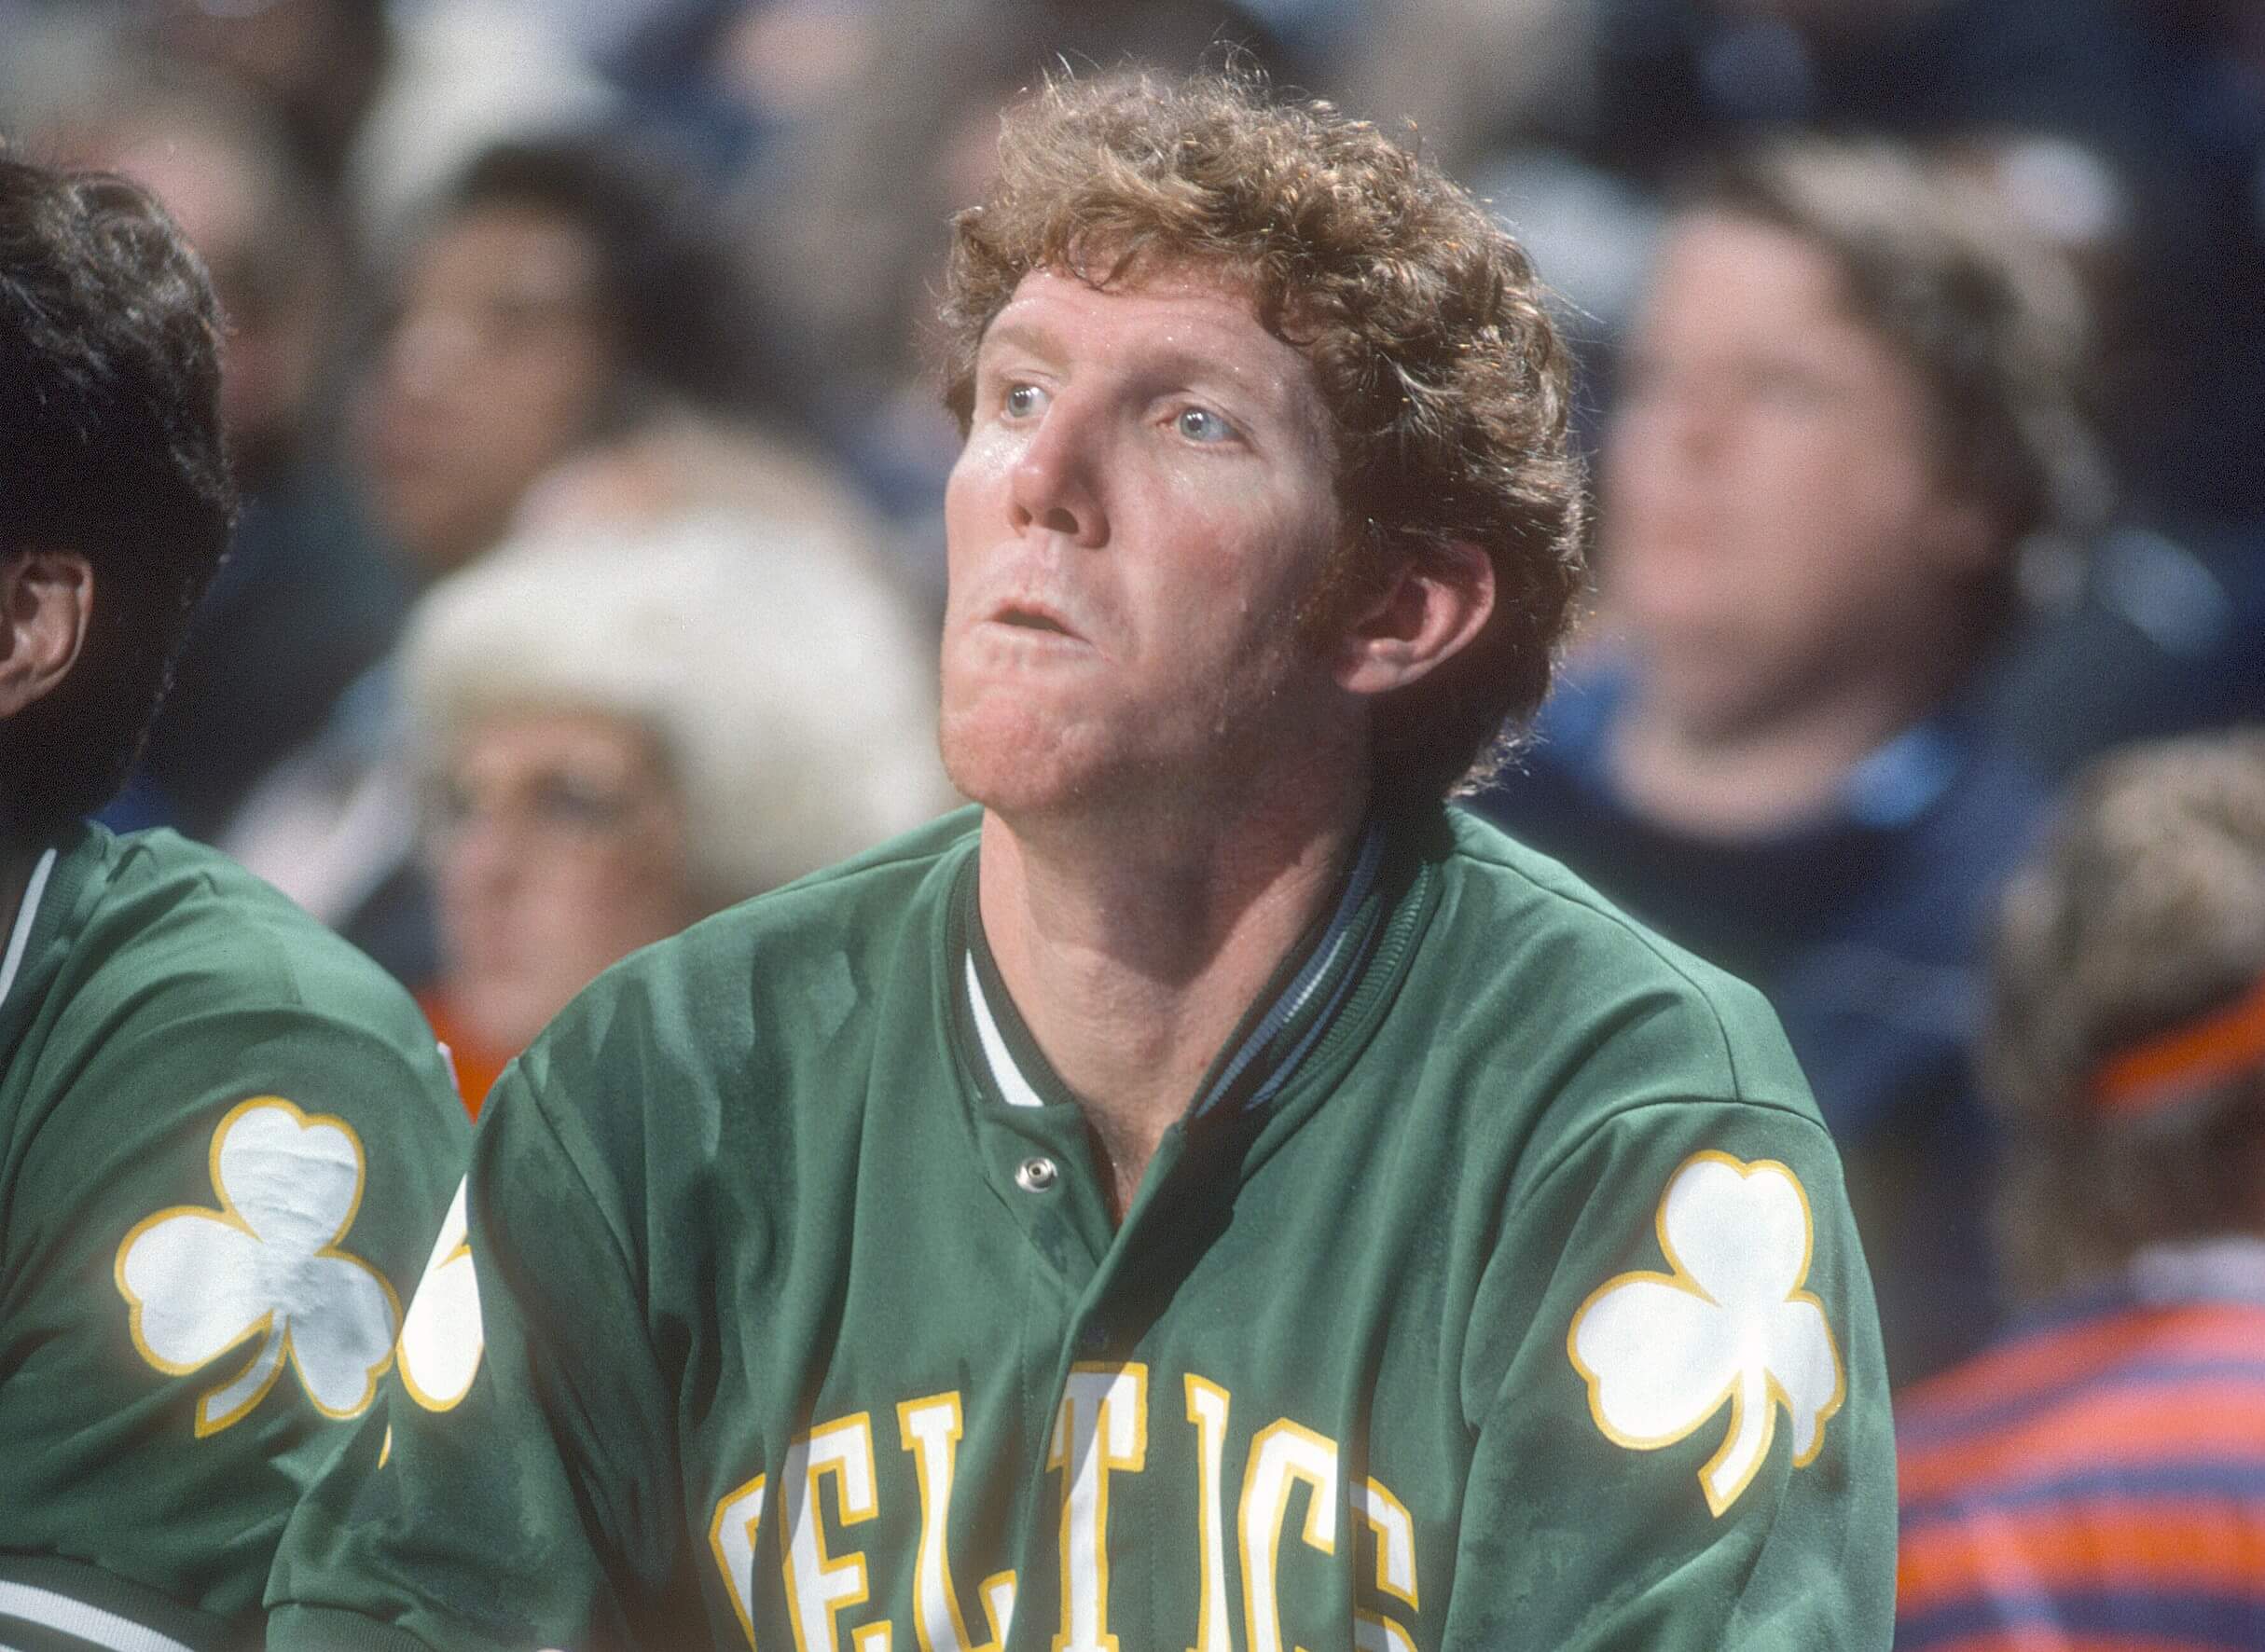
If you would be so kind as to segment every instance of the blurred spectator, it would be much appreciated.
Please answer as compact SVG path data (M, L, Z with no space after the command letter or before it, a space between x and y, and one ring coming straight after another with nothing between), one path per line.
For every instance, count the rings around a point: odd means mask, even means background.
M1354 105L1380 121L1412 125L1427 154L1450 172L1471 176L1484 171L1477 163L1499 144L1535 130L1563 129L1581 104L1595 0L1401 0L1392 6L1375 7L1370 27L1345 66Z
M1909 1393L1900 1410L1899 1648L2255 1647L2265 1645L2265 736L2255 731L2134 750L2105 760L2078 787L2056 834L2009 888L2000 923L1983 1065L1988 1095L2007 1124L2007 1164L1998 1207L2014 1276L2034 1304L1998 1344L1967 1366Z
M1770 994L1845 1155L1895 1377L1906 1380L1974 1345L1993 1314L1981 1228L1982 1130L1964 1066L1979 915L2025 840L2043 791L2021 766L1994 760L1970 729L1966 702L2016 611L2015 567L2024 543L2095 502L2100 479L2070 396L2082 342L2080 306L2065 271L1965 191L1889 149L1787 140L1729 161L1673 220L1627 359L1602 467L1601 637L1542 712L1540 746L1480 806L1673 937Z
M2265 507L2265 481L2248 458L2265 420L2265 285L2255 278L2259 246L2254 189L2265 91L2238 70L2258 8L2250 0L1594 0L1587 75L1568 76L1583 95L1554 100L1541 112L1541 135L1628 177L1658 184L1697 154L1774 130L1865 131L1926 143L2009 128L2074 140L2099 156L2124 180L2136 214L2135 249L2145 302L2129 316L2154 367L2145 395L2116 410L2107 432L2125 475L2158 501L2244 515Z
M130 795L138 822L159 820L202 838L219 832L261 774L320 728L346 687L387 650L407 602L407 580L379 545L357 499L334 461L328 409L347 284L345 255L322 195L262 106L225 83L109 59L66 102L55 83L35 145L49 154L136 178L165 201L210 268L229 323L224 344L223 413L244 508L228 560L200 609Z
M2005 664L1985 716L2056 783L2112 745L2265 718L2265 510L2246 520L2220 519L2190 499L2128 500L2125 516L2100 535L2079 565L2032 561L2028 582L2038 600L2037 619ZM2143 277L2134 202L2096 154L2067 140L1998 133L1970 139L1952 152L2022 221L2047 233L2070 257L2085 283L2098 335L2107 341L2093 405L2115 412L2128 431L2162 423L2186 390L2166 368L2147 313L2163 298ZM2218 324L2238 334L2239 322L2221 312Z
M151 43L167 59L209 64L254 88L281 112L307 163L349 213L364 252L389 245L412 212L482 148L517 132L602 118L614 101L595 74L578 60L541 0L146 0Z
M819 533L766 532L733 516L707 513L625 530L539 532L429 594L406 641L403 675L420 769L432 800L427 844L439 898L442 970L424 1005L454 1054L473 1110L503 1064L603 967L700 916L861 849L930 817L951 798L934 754L932 653L902 599L854 544Z
M410 249L363 410L376 513L427 578L467 565L506 536L540 480L572 461L613 449L615 469L642 476L606 514L634 516L722 500L791 525L818 514L847 530L863 520L838 483L750 421L767 398L760 327L735 276L735 246L697 182L621 134L597 131L498 145L476 160ZM225 831L220 844L413 984L429 978L435 962L429 896L411 854L415 796L401 767L394 684L383 667L364 675L322 731L261 782ZM654 431L683 432L652 447Z
M683 406L720 419L749 416L765 405L767 387L759 319L746 299L736 250L712 200L690 176L618 131L604 131L507 142L483 153L451 188L404 263L383 326L366 413L371 482L383 523L427 574L455 569L498 542L532 481L577 448L622 434L656 410Z
M143 10L143 25L154 54L171 62L199 63L246 88L282 120L304 164L331 190L342 186L354 140L376 103L391 68L395 45L386 5L362 0L265 0L260 5L214 4L210 0L152 0Z
M879 32L863 0L565 0L584 40L584 57L600 66L641 117L657 122L705 157L720 172L739 172L757 163L784 110L778 102L829 97L848 72L850 58L876 41Z

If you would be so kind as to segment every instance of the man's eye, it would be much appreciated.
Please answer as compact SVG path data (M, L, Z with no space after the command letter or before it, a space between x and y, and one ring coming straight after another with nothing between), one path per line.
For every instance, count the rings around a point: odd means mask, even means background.
M1002 400L1002 407L1009 417L1027 418L1042 410L1044 404L1044 394L1039 387L1026 383L1015 383L1007 388Z
M1210 444L1231 441L1239 434L1221 416L1206 408L1189 406L1176 416L1175 426L1181 435L1193 442Z
M468 791L451 778L444 778L430 786L423 800L423 811L428 829L444 832L462 830L477 813L477 805Z
M534 820L550 827L582 831L601 831L613 828L628 816L631 803L624 794L573 777L548 774L529 789L528 812Z

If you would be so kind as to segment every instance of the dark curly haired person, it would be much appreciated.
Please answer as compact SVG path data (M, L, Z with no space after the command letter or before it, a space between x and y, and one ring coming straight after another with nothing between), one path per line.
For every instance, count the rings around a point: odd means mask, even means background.
M85 821L126 776L161 696L170 660L226 547L234 506L219 424L218 314L203 270L151 197L116 176L59 173L0 155L0 1645L203 1652L254 1640L275 1543L299 1494L375 1397L398 1330L400 1288L414 1278L462 1161L463 1127L442 1057L410 1001L376 967L221 857L164 832L118 836Z
M957 219L946 296L946 396L966 434L949 486L941 747L954 781L981 805L708 922L614 971L564 1012L497 1086L464 1189L407 1317L398 1384L294 1520L271 1590L270 1646L1137 1648L1884 1646L1892 1581L1893 1472L1877 1327L1831 1145L1761 998L1629 923L1554 865L1445 804L1540 698L1581 570L1581 476L1566 447L1567 365L1525 255L1464 192L1372 126L1222 76L1049 85L1009 114L990 192Z

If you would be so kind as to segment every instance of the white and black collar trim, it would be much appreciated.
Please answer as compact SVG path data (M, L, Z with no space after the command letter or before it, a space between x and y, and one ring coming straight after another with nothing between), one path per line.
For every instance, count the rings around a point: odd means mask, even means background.
M1188 1117L1264 1108L1276 1097L1331 1025L1360 971L1383 926L1387 904L1377 895L1385 853L1385 832L1372 823L1326 923L1303 949L1294 971L1249 1015L1189 1107ZM967 944L961 971L967 1009L993 1090L1010 1106L1035 1108L1045 1104L1049 1092L1061 1093L999 982L982 936L971 874L965 911Z
M43 894L58 858L57 850L49 847L36 862L26 886L20 909L4 957L0 957L0 1006L4 1006L19 974Z

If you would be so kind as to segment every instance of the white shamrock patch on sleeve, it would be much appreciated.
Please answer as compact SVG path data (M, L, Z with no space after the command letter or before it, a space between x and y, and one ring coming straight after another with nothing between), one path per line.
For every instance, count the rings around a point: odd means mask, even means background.
M403 1326L400 1351L402 1383L413 1399L430 1411L449 1410L464 1397L477 1370L484 1349L484 1328L476 1273L468 1240L465 1184L460 1183Z
M1719 1517L1735 1502L1766 1460L1781 1406L1790 1418L1794 1466L1812 1463L1822 1447L1825 1425L1844 1398L1844 1374L1822 1303L1804 1286L1815 1232L1805 1192L1789 1167L1774 1161L1745 1162L1710 1150L1691 1157L1671 1177L1658 1209L1655 1228L1672 1273L1639 1272L1618 1275L1593 1293L1575 1315L1567 1342L1570 1360L1588 1385L1591 1411L1599 1429L1618 1445L1645 1451L1668 1446L1692 1435L1729 1402L1732 1416L1724 1443L1698 1474L1709 1508Z
M373 1267L338 1247L352 1225L366 1188L362 1144L344 1120L307 1114L282 1097L263 1096L238 1105L219 1122L210 1148L210 1173L219 1209L186 1205L161 1210L134 1225L117 1248L113 1277L130 1308L129 1333L144 1360L168 1376L195 1373L246 1342L254 1349L242 1370L201 1395L194 1432L204 1439L238 1422L261 1403L288 1363L315 1409L330 1418L351 1417L366 1409L390 1361L399 1309L390 1286Z

